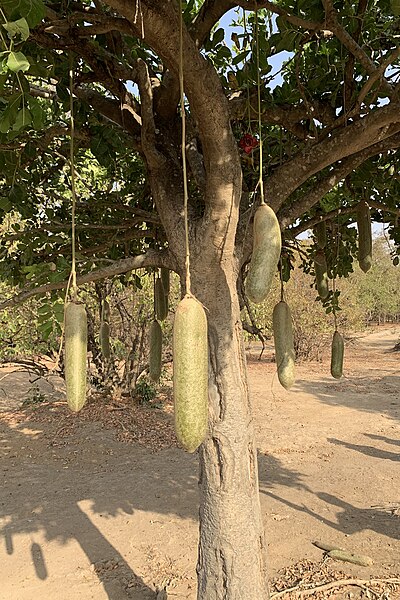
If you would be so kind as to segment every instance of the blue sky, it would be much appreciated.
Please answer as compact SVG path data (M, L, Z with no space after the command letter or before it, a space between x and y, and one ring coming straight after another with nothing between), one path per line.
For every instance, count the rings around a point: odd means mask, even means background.
M230 9L222 18L219 23L219 27L225 28L225 42L227 46L232 47L231 34L234 32L238 34L243 34L243 27L233 27L231 22L238 20L238 16L237 9ZM285 51L283 51L267 60L272 67L271 75L277 73L276 77L269 83L269 87L273 88L282 83L282 78L279 72L283 63L293 56L293 54ZM273 16L273 23L275 23L275 19Z

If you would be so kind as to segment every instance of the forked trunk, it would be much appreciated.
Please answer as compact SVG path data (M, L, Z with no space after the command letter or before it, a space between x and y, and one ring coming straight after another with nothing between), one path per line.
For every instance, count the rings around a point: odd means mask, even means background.
M233 269L223 270L220 265L213 266L208 263L206 284L194 281L193 291L206 307L209 327L210 367L209 387L210 399L210 435L200 449L200 532L198 566L198 600L264 600L268 598L264 535L260 509L256 449L254 438L247 381L246 364L239 306Z

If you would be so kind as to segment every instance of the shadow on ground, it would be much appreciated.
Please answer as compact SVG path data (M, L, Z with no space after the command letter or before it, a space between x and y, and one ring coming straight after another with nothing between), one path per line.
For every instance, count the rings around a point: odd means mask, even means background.
M371 375L370 377L361 377L343 378L337 381L330 378L321 378L315 381L310 381L299 379L295 385L298 390L317 397L320 402L330 406L342 406L357 410L369 412L376 412L395 420L400 420L400 376L393 375L375 376Z
M161 461L159 455L151 454L141 447L113 443L100 445L96 457L96 439L93 444L94 454L85 457L85 444L81 446L71 443L55 449L44 442L42 429L31 422L8 428L4 423L0 424L0 454L9 460L2 459L2 481L0 487L0 520L4 525L0 532L5 540L5 550L8 555L15 553L14 536L23 533L31 535L37 532L43 533L48 541L56 541L62 546L73 540L77 542L87 557L110 600L121 600L125 598L145 600L155 597L155 590L148 587L132 569L117 549L100 531L81 507L90 504L90 510L107 519L123 514L129 518L135 510L150 511L167 514L174 513L184 518L197 519L197 462L195 457L186 455L184 461L179 450L166 450ZM38 579L45 580L50 576L43 548L36 542L31 544L31 559ZM101 440L107 439L108 431L101 431ZM122 583L117 585L116 570ZM87 430L89 435L94 428L89 426ZM122 453L116 451L122 447Z

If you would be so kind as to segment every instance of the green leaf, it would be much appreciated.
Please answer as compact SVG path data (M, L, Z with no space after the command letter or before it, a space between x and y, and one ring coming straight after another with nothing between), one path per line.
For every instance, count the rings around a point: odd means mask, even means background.
M46 316L52 313L52 306L49 304L44 304L38 307L38 314L41 316L46 315Z
M9 18L25 18L30 28L32 28L39 24L45 15L45 6L43 0L0 0L0 6Z
M32 119L32 124L35 129L39 129L43 128L45 116L45 113L40 103L36 98L30 97L29 100L29 106L30 112Z
M212 40L212 44L215 45L222 42L224 38L225 34L225 32L223 28L219 28L214 34Z
M24 72L30 69L30 64L25 55L21 52L10 52L7 62L7 67L12 71L16 73L21 71Z
M30 92L30 85L28 80L26 76L21 72L19 74L18 81L19 85L20 83L20 91L24 93L25 94L29 94Z
M30 32L28 24L25 18L21 18L16 21L12 22L7 22L3 24L4 29L8 32L8 36L11 40L16 37L19 37L21 41L25 41L29 38Z
M11 128L15 122L17 115L21 102L23 95L20 93L16 93L8 98L8 106L4 111L0 119L0 133L7 133Z
M31 124L32 120L31 114L30 113L25 106L17 113L17 116L14 124L12 128L14 131L18 131L25 127L26 127Z
M231 52L229 48L225 46L223 46L218 49L217 56L220 58L226 58L230 59L231 57Z
M232 64L235 65L241 62L245 61L250 51L251 50L245 50L234 57L232 61Z
M9 198L4 197L0 197L0 210L7 212L12 209L12 205L8 199Z
M27 193L25 188L20 185L16 184L11 188L10 193L10 200L15 204L15 208L18 210L19 209L18 205L26 200ZM19 230L19 225L14 223L13 227L18 226L17 230Z

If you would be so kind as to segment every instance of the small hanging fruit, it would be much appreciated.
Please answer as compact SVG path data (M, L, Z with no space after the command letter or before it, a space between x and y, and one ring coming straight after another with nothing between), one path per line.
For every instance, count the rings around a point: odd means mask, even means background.
M274 308L273 313L273 329L274 335L275 357L277 368L278 378L281 384L285 389L289 389L293 384L295 380L295 356L291 312L289 306L285 301L281 300Z
M155 382L159 381L161 373L161 369L162 361L161 363L162 353L162 330L160 325L157 320L154 320L151 325L149 335L149 346L150 350L149 357L149 375L151 379Z
M331 376L339 380L342 376L343 372L344 348L344 340L341 334L336 330L335 330L332 341L331 354Z
M324 250L320 249L315 253L314 264L315 274L317 291L321 299L324 300L328 297L329 291L328 277L327 270L327 264L325 255Z
M372 267L372 234L370 210L368 205L365 201L361 201L357 207L357 218L358 240L358 260L360 268L366 273Z

